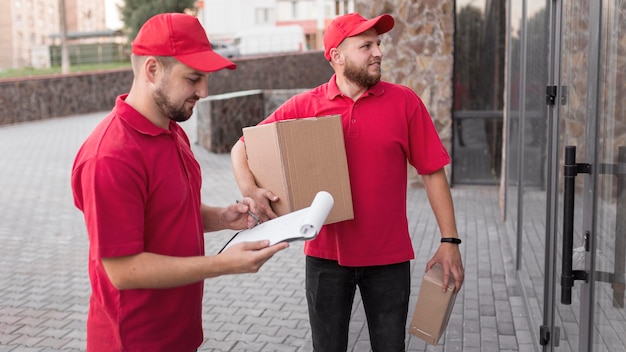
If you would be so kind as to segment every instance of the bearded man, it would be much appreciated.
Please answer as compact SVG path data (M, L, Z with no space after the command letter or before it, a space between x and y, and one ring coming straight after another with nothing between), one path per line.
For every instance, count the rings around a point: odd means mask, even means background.
M226 68L233 69L237 66L213 51L204 29L195 17L179 13L167 13L154 16L143 25L132 45L132 66L134 77L130 92L117 97L113 111L101 121L79 150L72 169L72 187L75 205L84 213L89 241L89 275L92 289L87 320L87 351L164 351L195 352L203 341L202 314L203 280L227 274L257 272L262 265L278 251L287 247L284 243L268 247L269 241L241 243L215 256L204 256L204 232L228 229L237 230L253 226L256 222L247 212L255 206L250 198L223 208L210 206L201 202L201 169L192 152L188 137L178 123L189 119L198 99L208 96L208 73Z
M449 155L440 140L427 110L420 98L408 87L381 81L381 64L382 56L380 35L391 30L395 20L387 14L368 20L355 12L335 18L329 25L324 35L325 56L335 71L329 82L291 98L259 124L289 119L341 114L355 219L325 225L318 236L305 244L306 264L306 292L312 335L313 350L323 352L344 352L347 348L349 324L356 288L359 288L367 319L372 351L377 352L405 352L405 336L410 288L410 262L414 257L406 213L407 177L407 161L416 168L422 178L441 233L441 244L427 264L426 271L438 262L444 269L443 290L453 274L457 292L461 288L464 276L451 194L443 167L450 162ZM258 187L248 166L244 140L240 139L231 150L231 157L236 179L242 194L255 200L262 221L276 217L270 204L278 200L273 191Z

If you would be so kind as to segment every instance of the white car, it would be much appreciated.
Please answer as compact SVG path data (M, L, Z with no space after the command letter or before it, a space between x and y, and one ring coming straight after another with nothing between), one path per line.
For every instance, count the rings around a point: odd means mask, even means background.
M262 26L251 28L238 32L235 36L233 42L243 56L250 55L260 55L293 52L302 52L308 50L305 35L302 26L298 25L286 25L284 26Z
M217 53L226 58L234 58L240 56L240 52L238 47L234 44L225 42L217 41L211 41L211 45L213 50Z

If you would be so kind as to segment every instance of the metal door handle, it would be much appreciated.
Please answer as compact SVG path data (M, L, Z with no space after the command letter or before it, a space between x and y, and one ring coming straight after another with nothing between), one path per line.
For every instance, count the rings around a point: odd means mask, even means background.
M575 280L587 280L587 272L572 269L573 261L573 229L575 201L575 177L581 173L590 173L590 164L582 164L576 163L576 146L567 146L565 150L564 175L564 203L563 226L562 263L561 286L561 303L567 305L571 304L571 294L573 285Z

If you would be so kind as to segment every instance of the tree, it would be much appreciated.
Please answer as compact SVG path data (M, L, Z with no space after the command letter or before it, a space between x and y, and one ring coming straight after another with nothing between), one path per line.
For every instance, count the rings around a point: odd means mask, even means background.
M125 31L127 32L130 43L135 38L141 26L151 17L160 13L175 12L182 13L194 10L194 5L197 0L125 0L123 5L119 5L119 7Z
M70 67L70 61L67 40L66 10L65 4L65 0L59 0L60 23L61 33L61 51L62 73L65 74L70 73L71 68Z

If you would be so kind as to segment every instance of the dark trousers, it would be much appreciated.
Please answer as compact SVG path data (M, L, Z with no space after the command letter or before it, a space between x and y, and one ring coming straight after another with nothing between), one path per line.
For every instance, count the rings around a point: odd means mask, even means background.
M359 288L367 319L371 345L373 352L405 352L405 337L410 289L410 263L406 262L391 265L362 267L344 267L333 261L307 256L306 261L306 293L312 334L313 348L315 352L345 352L347 348L350 316L357 285Z

